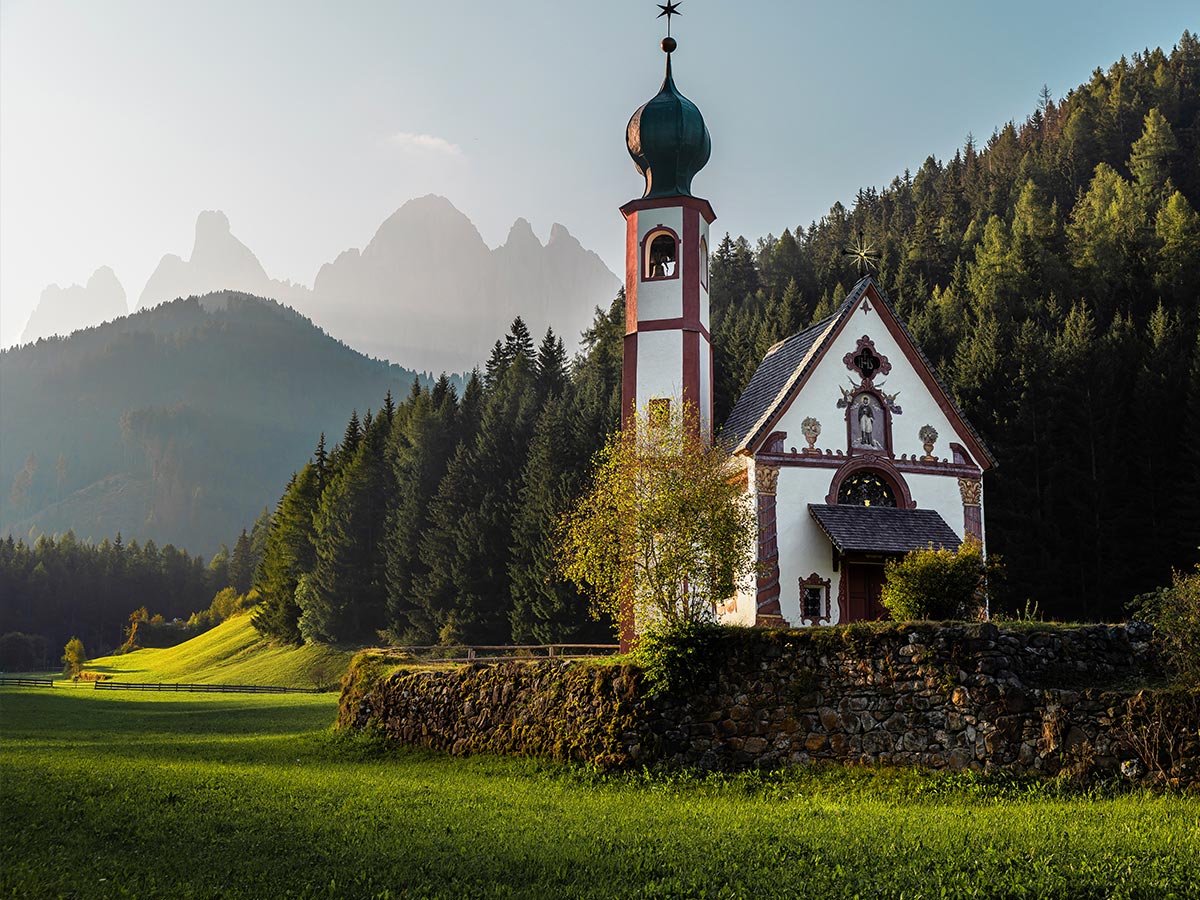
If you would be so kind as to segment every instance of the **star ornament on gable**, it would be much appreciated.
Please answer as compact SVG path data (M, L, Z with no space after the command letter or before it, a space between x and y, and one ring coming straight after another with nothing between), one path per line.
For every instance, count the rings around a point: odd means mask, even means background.
M865 241L862 229L857 232L856 242L850 247L843 250L842 255L851 257L861 274L869 272L877 267L879 255L875 250L872 243Z
M668 36L670 36L671 20L671 16L683 14L678 9L680 3L669 0L664 4L657 4L661 11L657 17L667 17Z

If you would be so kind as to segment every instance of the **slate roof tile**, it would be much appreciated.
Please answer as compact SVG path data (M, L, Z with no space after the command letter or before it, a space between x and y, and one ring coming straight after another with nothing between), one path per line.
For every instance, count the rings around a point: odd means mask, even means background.
M859 282L834 314L803 331L780 342L770 349L736 402L721 431L721 439L729 449L740 449L754 434L762 424L762 420L775 410L797 378L802 376L810 355L829 326L842 317L847 307L855 304L870 282L867 277Z
M808 504L810 514L838 550L893 554L901 554L931 546L937 548L956 549L962 544L957 535L935 509L901 509L873 506Z
M970 436L987 457L987 463L994 467L996 461L979 434L961 412L947 388L901 318L896 313L882 288L868 274L858 281L834 314L809 328L775 345L768 352L735 404L719 434L719 440L731 451L746 449L758 439L770 418L787 400L792 387L806 375L820 351L823 336L856 308L859 301L869 286L873 285L915 350L920 361L929 372Z

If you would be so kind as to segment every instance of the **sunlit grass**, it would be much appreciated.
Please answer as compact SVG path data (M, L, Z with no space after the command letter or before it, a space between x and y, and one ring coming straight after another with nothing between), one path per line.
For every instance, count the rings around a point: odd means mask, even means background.
M58 689L1 689L0 896L105 898L444 897L1198 897L1195 837L1200 830L1200 801L1180 797L1075 795L1024 784L860 770L704 778L660 775L607 776L535 761L480 757L465 760L418 752L389 750L373 740L332 735L333 695L260 696L111 694Z
M352 653L321 645L276 645L264 640L252 626L250 612L244 612L190 640L171 648L138 650L127 654L98 658L87 665L86 670L108 675L116 681L248 684L312 688L320 674L325 685L335 685L348 666Z

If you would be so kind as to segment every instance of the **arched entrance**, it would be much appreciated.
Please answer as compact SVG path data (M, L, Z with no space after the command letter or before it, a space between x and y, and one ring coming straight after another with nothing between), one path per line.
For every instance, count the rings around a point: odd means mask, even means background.
M886 510L911 508L915 505L903 477L887 461L877 458L858 458L844 466L835 474L827 502L840 506L859 506ZM875 621L889 618L881 602L886 555L880 553L848 552L841 555L839 589L840 622Z

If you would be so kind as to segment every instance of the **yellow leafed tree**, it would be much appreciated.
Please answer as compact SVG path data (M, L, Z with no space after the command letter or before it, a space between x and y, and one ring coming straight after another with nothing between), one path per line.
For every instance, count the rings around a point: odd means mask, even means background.
M562 520L559 531L560 563L563 573L593 599L594 609L626 622L631 613L638 631L671 629L685 623L713 619L714 601L731 596L737 583L754 570L755 516L730 455L718 446L710 446L700 437L694 405L671 411L672 403L637 412L635 426L613 433L595 459L591 488Z

